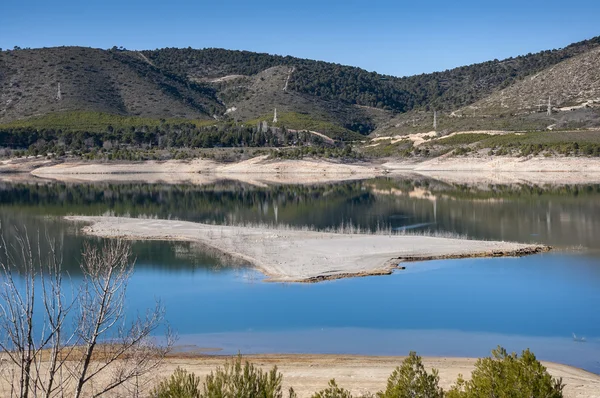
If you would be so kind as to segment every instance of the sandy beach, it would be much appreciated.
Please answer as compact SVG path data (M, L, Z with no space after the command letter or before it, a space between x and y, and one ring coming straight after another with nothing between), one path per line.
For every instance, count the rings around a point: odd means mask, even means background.
M68 220L89 223L83 229L84 233L92 236L138 240L169 240L192 241L252 265L266 275L269 281L290 282L311 282L348 277L389 274L403 262L434 259L478 257L518 256L548 251L548 246L492 241L483 241L422 236L377 234L377 235L319 232L304 230L212 225L181 221L109 217L70 216Z
M314 354L270 354L244 356L244 358L266 371L276 365L283 378L283 392L293 387L299 398L310 397L313 393L327 387L328 382L334 377L339 387L350 390L353 396L359 397L369 393L373 394L384 389L388 378L394 369L401 364L404 357L366 356ZM203 384L206 377L219 366L223 366L230 357L220 356L207 356L195 354L170 354L163 364L149 375L143 377L139 383L142 395L147 394L161 380L168 377L179 367L196 374ZM562 378L565 385L563 393L565 398L600 398L600 376L570 366L547 362L542 362L554 378ZM433 368L439 371L440 385L445 391L453 385L460 373L468 380L477 360L473 358L443 357L423 357L423 363L428 372ZM0 395L5 396L10 395L10 385L2 378L0 382ZM111 397L128 396L127 391L122 388L105 395ZM102 383L111 372L101 375L97 382Z
M360 356L344 355L274 354L272 355L256 355L245 357L250 361L266 370L276 365L283 376L284 391L293 386L299 397L310 397L312 393L326 387L329 380L335 378L338 385L350 390L355 397L369 393L375 393L385 388L388 377L404 358L398 357ZM600 398L600 376L572 367L555 363L543 362L550 374L556 377L562 377L565 384L564 398ZM470 358L436 357L423 357L423 363L429 372L433 367L439 370L440 386L447 390L453 385L460 373L468 379L474 367L476 359ZM159 371L158 377L167 377L179 366L197 374L204 379L215 367L224 365L225 358L216 356L199 357L172 356Z

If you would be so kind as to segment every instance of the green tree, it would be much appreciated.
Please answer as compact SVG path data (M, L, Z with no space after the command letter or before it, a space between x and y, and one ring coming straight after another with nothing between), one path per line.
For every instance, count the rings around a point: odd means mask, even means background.
M500 346L491 352L493 356L477 360L471 380L466 381L460 376L455 386L448 392L447 397L452 398L514 398L529 397L562 398L564 386L561 379L554 379L529 349L523 351L520 357L515 353L508 354L506 350Z
M404 360L400 367L397 367L389 377L385 391L377 393L377 398L442 398L444 395L443 391L439 386L439 377L437 369L432 369L431 375L426 371L423 365L421 357L414 352L410 352L408 357Z
M207 377L204 387L202 396L208 398L280 398L283 396L282 391L282 374L277 371L276 365L269 372L265 372L248 361L242 362L241 354L235 359L227 362L224 367L219 367ZM294 395L290 390L290 396Z
M193 373L189 373L185 370L178 367L170 378L159 383L159 385L153 389L150 395L153 398L201 398L199 386L200 382L200 378Z
M328 387L312 395L312 398L352 398L351 392L343 388L337 386L334 378L328 382Z

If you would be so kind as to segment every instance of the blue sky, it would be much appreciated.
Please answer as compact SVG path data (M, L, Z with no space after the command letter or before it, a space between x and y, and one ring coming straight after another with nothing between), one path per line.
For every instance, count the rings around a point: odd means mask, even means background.
M115 45L133 49L150 49L166 47L215 47L263 52L336 62L399 76L431 72L493 59L498 59L565 46L573 42L600 35L600 0L557 1L553 0L492 1L482 0L427 1L283 0L276 1L202 0L190 1L86 0L1 0L0 5L0 48L76 45L105 48Z

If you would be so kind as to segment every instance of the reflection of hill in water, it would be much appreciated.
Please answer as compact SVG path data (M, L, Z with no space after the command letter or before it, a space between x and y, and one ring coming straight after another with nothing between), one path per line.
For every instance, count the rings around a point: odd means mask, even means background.
M174 218L200 222L231 223L259 222L314 226L318 228L325 228L349 223L374 229L381 227L451 232L475 238L541 242L559 246L583 245L587 247L600 248L596 238L600 232L600 185L541 186L520 184L476 186L446 183L426 178L404 179L378 179L334 184L308 185L280 185L261 187L226 181L206 186L154 184L100 183L95 184L29 183L0 184L0 205L2 214L53 215L79 214L98 215L105 213L124 216L150 216L160 218Z
M80 235L79 226L70 222L66 222L54 217L45 217L29 214L25 211L14 212L2 207L0 211L0 220L3 236L8 244L17 246L14 226L18 228L21 233L26 233L30 240L33 248L37 247L38 241L41 245L42 258L48 251L48 244L45 237L46 232L59 245L63 248L63 269L76 281L80 276L79 264L84 241L92 242L92 244L99 244L101 239ZM230 261L228 257L206 250L191 242L179 242L135 241L132 247L134 257L136 261L136 270L162 270L170 273L181 271L213 272L242 265L238 262Z

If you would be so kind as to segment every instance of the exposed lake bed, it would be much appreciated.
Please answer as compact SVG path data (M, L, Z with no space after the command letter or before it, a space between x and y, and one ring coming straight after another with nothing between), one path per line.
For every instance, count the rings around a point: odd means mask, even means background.
M378 234L345 232L320 232L300 229L211 225L172 220L155 220L115 217L68 216L67 220L92 224L81 229L85 234L105 238L117 238L133 240L174 240L198 242L223 253L247 262L258 268L274 282L312 282L361 276L390 274L402 262L477 257L505 257L529 255L549 251L549 246L492 241L483 241L426 236L409 236L383 232Z

